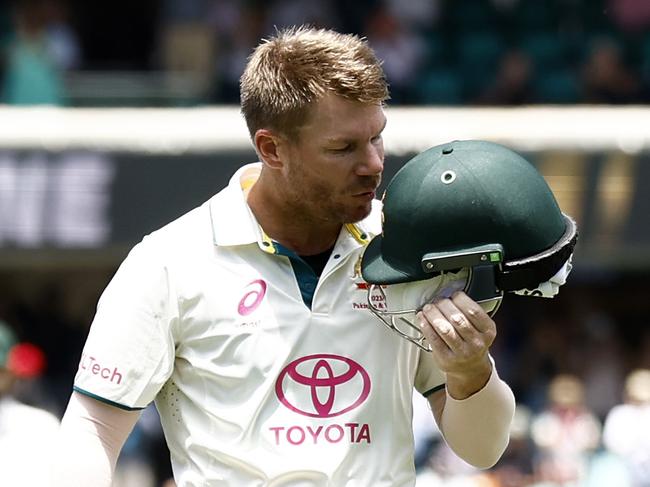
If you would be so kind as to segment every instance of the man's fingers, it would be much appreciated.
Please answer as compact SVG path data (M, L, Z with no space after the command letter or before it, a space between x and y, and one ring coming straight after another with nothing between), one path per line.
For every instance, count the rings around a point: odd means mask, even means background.
M463 341L472 341L479 331L468 318L462 310L450 299L444 299L435 303L438 309L444 317L454 328Z
M433 350L439 353L448 353L450 350L448 346L436 332L434 331L426 317L424 316L422 310L416 314L416 322L420 328L420 329L426 340Z
M495 325L492 319L481 306L470 298L464 293L464 292L458 291L452 297L452 302L478 331L482 333L491 332Z
M422 311L422 316L425 320L422 324L422 330L429 341L433 343L437 339L441 340L448 348L453 350L458 348L462 343L462 339L457 332L455 328L438 308L435 304L426 304Z
M450 299L444 299L426 305L421 312L426 321L425 325L422 329L430 343L437 338L441 340L452 350L460 350L464 344L472 344L475 348L478 344L491 343L496 335L496 326L494 322L481 306L462 292L458 292ZM436 336L429 336L432 332Z

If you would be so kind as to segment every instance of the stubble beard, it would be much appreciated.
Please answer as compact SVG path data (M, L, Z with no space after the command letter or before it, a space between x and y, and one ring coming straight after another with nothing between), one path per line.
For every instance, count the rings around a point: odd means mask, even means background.
M381 180L381 176L365 176L360 178L356 185L347 187L343 190L339 190L323 181L310 181L298 165L294 165L288 175L287 184L288 191L285 197L293 214L293 220L306 224L312 224L340 225L359 222L370 214L372 207L372 202L354 205L352 202L355 192L377 187ZM350 202L346 203L347 198Z
M302 215L303 219L310 223L319 224L341 225L349 223L355 223L364 219L371 213L371 203L354 206L336 201L331 192L328 193L319 191L315 188L311 197L307 196L299 197L297 202L301 207L297 213Z
M338 194L332 187L322 182L309 182L300 174L295 174L290 178L289 183L291 189L288 198L293 213L294 219L308 225L340 225L357 221L363 218L358 218L359 210L354 209L336 198Z

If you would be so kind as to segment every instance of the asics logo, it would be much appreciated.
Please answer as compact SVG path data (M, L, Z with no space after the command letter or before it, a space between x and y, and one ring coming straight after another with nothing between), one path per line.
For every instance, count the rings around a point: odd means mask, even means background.
M265 281L260 278L249 283L244 289L244 294L238 304L238 313L242 316L247 316L257 309L261 303L266 293L267 285Z

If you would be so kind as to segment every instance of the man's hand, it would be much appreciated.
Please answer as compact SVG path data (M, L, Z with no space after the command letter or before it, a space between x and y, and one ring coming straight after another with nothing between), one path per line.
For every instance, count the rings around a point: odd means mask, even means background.
M432 349L432 354L438 368L447 375L447 392L455 399L465 399L481 389L489 379L493 368L487 353L496 336L496 325L482 307L462 292L456 292L451 299L442 299L426 305L416 316L419 324Z

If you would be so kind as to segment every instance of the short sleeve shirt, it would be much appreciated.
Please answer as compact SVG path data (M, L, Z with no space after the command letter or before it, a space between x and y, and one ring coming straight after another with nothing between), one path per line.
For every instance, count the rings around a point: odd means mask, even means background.
M261 230L245 200L242 184L260 165L247 165L235 173L228 186L204 204L147 237L132 249L101 297L75 380L75 390L122 408L138 409L155 400L170 451L175 478L179 486L404 486L415 484L411 417L413 387L422 392L441 386L445 379L427 354L392 332L368 311L366 287L359 270L363 248L380 229L380 202L365 221L344 226L320 278L315 279L311 308L305 304L295 266Z

